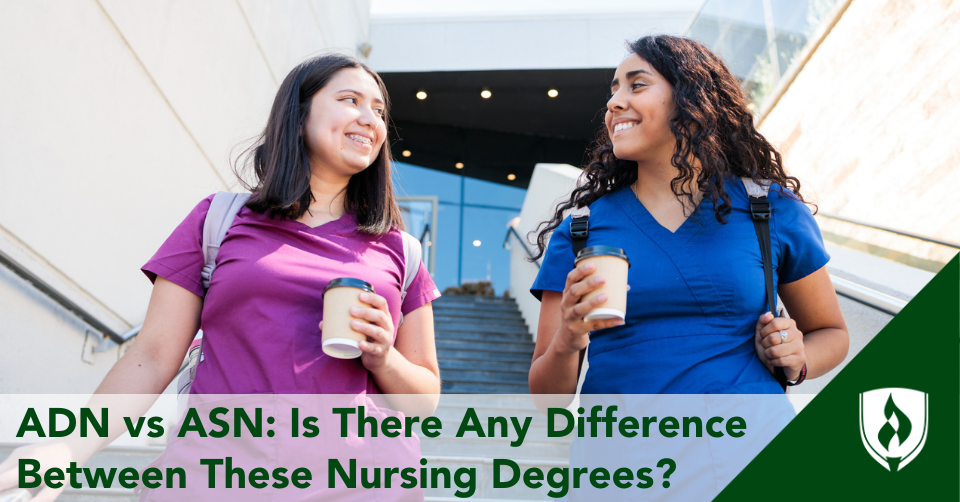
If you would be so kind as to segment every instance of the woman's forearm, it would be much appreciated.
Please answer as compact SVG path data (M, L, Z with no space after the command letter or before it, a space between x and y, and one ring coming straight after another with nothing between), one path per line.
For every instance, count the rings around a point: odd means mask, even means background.
M807 378L814 378L824 375L843 362L848 352L849 344L849 336L846 329L836 328L824 328L804 334L803 342L807 368Z
M178 368L168 363L166 364L154 357L146 351L140 350L135 344L110 370L96 390L95 394L160 394L169 384L176 374Z
M372 372L375 383L384 394L440 394L440 377L429 369L411 362L394 348L392 348L387 352L385 364L376 371Z
M551 344L543 354L532 363L529 375L529 385L531 394L575 394L579 378L580 360L580 355L578 351L563 353L557 349L556 344Z

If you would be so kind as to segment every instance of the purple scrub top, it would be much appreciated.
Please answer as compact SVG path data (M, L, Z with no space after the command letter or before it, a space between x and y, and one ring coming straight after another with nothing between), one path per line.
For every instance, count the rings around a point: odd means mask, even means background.
M290 220L283 220L242 208L224 239L217 258L217 266L207 291L201 285L201 270L203 266L202 225L213 195L200 202L173 232L142 270L153 282L158 275L205 299L201 319L204 359L198 366L191 393L203 394L273 393L280 394L351 394L380 393L371 375L362 365L360 359L341 360L322 353L319 325L323 314L322 290L333 278L354 277L367 281L388 303L395 327L399 325L401 312L404 316L441 296L422 262L402 304L400 297L405 266L401 233L395 229L379 237L358 232L356 218L350 214L316 227Z

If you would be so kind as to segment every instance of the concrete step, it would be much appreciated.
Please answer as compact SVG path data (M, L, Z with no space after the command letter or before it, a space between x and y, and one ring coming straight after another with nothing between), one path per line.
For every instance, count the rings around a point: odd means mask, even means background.
M504 310L496 312L492 314L487 311L456 308L448 307L443 307L433 310L436 317L440 316L461 319L498 319L506 321L511 321L524 322L521 314L517 311Z
M442 384L442 393L448 393L471 394L529 394L529 388L527 384L520 384L497 382L496 383L488 382L484 383L451 379L449 380L444 380Z
M507 362L525 362L529 364L532 360L533 350L532 346L529 350L519 351L485 350L471 347L445 348L438 343L437 352L438 356L438 360L455 360L455 359L476 361L491 360L495 360Z
M525 375L529 373L530 361L521 362L507 361L501 361L486 359L444 359L439 361L440 370L475 370L480 369L494 371L521 372Z
M521 343L533 343L529 334L525 332L500 332L473 330L451 330L444 327L438 327L436 333L436 338L464 340L491 341L499 341Z
M441 380L446 381L451 381L494 382L511 383L525 385L528 383L528 372L487 371L481 370L465 370L459 369L443 370L441 367Z
M440 297L436 302L445 304L452 303L486 304L511 304L516 305L514 298L507 298L491 296L463 295L458 295L448 294Z
M470 350L503 353L520 353L527 354L532 357L535 345L533 342L506 342L500 341L494 342L472 341L450 340L439 338L435 341L438 349Z
M444 315L435 315L434 320L435 324L441 324L449 322L455 323L472 322L476 322L479 318L484 324L495 325L507 325L511 326L518 325L525 325L523 318L518 314L514 316L505 314L503 315L490 316L481 314L477 315L449 315L445 312Z
M456 315L457 312L487 313L491 313L495 314L500 313L507 314L519 311L515 304L502 304L498 305L494 304L472 304L468 303L452 304L440 304L434 303L433 306L435 311L444 315Z
M448 322L435 324L435 331L457 331L474 332L498 334L513 334L526 337L528 340L532 339L524 324L495 324L489 323L484 320L474 320L472 321Z

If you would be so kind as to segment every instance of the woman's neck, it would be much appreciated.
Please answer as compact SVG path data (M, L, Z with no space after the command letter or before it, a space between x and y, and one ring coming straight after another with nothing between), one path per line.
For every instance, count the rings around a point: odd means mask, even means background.
M344 201L349 177L332 176L315 169L311 175L310 186L312 195L314 200L310 205L304 217L316 221L320 220L331 221L339 218L345 211Z
M638 174L636 184L634 188L637 196L645 205L657 206L665 204L670 204L677 201L677 197L673 190L672 182L678 174L678 169L671 164L671 159L663 159L656 161L638 162ZM693 202L682 196L683 213L689 214L695 209L702 197L702 194L696 182L696 177L680 188L693 195ZM694 159L692 163L695 169L699 170L699 162Z

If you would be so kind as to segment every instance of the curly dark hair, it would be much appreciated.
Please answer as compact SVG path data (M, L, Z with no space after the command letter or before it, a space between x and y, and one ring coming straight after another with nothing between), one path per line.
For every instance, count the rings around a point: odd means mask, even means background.
M687 189L694 181L704 197L712 200L717 221L724 224L731 211L731 202L724 183L731 177L749 177L755 181L769 180L792 192L794 197L802 202L799 179L787 175L783 168L781 155L755 128L752 116L739 83L720 58L702 44L694 40L675 36L658 35L644 37L627 44L630 51L646 61L673 87L674 112L669 121L669 127L676 139L676 147L670 163L678 169L677 175L671 182L672 190L679 199L695 203L694 195ZM537 232L538 259L544 255L547 236L559 226L567 210L586 207L604 195L630 186L638 180L637 162L619 159L614 155L612 142L604 125L599 133L588 164L583 169L578 185L568 200L558 205L552 219L541 223L533 233ZM690 162L694 157L701 165L698 171Z

